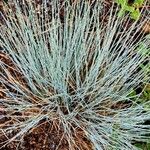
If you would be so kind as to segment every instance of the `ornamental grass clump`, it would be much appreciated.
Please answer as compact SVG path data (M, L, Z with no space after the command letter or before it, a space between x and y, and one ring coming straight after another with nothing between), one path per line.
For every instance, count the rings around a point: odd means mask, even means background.
M52 143L48 149L62 149L61 146L65 140L68 149L88 149L103 150L101 149L133 150L137 148L132 144L136 141L148 141L150 137L150 125L145 123L150 119L150 110L145 111L145 105L149 105L149 101L145 103L139 103L129 95L132 90L138 88L141 83L148 83L150 76L140 69L140 65L145 62L149 62L149 56L143 55L139 52L150 47L150 38L146 35L142 35L142 27L147 20L148 16L142 16L141 20L131 20L130 16L118 17L119 8L114 3L106 12L105 1L100 1L90 2L86 0L73 2L56 0L48 2L44 0L40 6L30 1L23 1L14 0L12 5L5 5L5 9L2 15L3 19L0 29L0 44L3 49L0 54L0 139L4 139L0 144L2 148L15 141L23 142L26 134L34 130L43 123L55 124L59 133L60 137L58 137L59 144ZM143 42L143 46L139 50L139 43ZM81 144L86 140L88 142L87 146Z

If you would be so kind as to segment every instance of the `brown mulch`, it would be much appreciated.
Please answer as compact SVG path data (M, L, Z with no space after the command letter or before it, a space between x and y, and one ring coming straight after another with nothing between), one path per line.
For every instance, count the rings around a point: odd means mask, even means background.
M18 149L19 150L57 150L68 150L70 149L69 146L67 139L64 134L62 126L58 126L58 122L47 122L43 121L43 123L41 123L34 129L33 129L24 135L24 137L19 141L14 141L5 146L6 147L1 148L1 150L14 150ZM72 136L75 143L71 143L71 149L74 150L93 150L92 145L89 140L88 141L84 133L81 129L75 129L77 130L72 132L73 134ZM2 141L2 139L1 137L0 141Z

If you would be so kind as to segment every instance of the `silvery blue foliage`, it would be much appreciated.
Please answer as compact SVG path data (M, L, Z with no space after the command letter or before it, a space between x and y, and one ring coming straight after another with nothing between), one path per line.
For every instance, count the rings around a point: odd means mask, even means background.
M87 1L78 2L71 5L68 1L64 1L61 6L58 0L51 2L51 12L47 6L46 1L43 2L43 8L36 10L35 5L30 2L21 9L17 0L14 0L15 9L14 14L10 9L4 17L5 24L1 25L0 34L1 38L0 43L13 62L17 66L15 71L24 79L19 80L19 76L12 75L4 62L0 60L0 84L6 97L0 99L0 106L2 105L8 115L13 121L13 123L1 129L1 133L9 133L17 129L20 129L16 135L6 142L10 142L23 135L31 129L36 127L40 120L46 119L52 121L58 119L63 126L65 134L70 144L72 139L71 129L73 125L82 129L85 133L87 137L93 144L94 149L98 150L105 149L129 150L136 149L132 144L132 141L148 141L150 132L150 125L144 125L144 122L150 119L150 111L144 111L144 104L139 104L128 96L132 89L137 88L140 83L149 81L149 76L147 76L147 81L145 81L145 75L143 71L138 69L140 64L149 58L141 56L137 49L140 41L146 46L142 49L147 49L150 45L150 40L145 36L139 36L142 27L146 20L142 21L135 21L129 24L129 17L127 16L120 18L117 16L118 8L113 5L110 9L107 16L104 15L104 2L97 1L93 5ZM18 115L13 115L13 112L19 112L23 114L24 119L20 120ZM38 113L25 115L25 111L31 112L32 109L37 109ZM63 11L63 20L60 16Z

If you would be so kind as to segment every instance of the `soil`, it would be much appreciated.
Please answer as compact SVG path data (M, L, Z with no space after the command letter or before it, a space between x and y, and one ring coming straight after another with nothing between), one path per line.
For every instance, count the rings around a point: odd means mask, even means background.
M2 150L17 150L15 149L22 150L62 150L69 150L69 146L67 140L63 134L63 131L61 127L59 126L58 128L58 123L51 122L47 122L43 121L43 123L41 123L34 129L31 130L33 131L30 131L23 137L21 141L16 141L12 142L1 149ZM73 136L73 138L75 142L75 144L72 144L71 148L73 149L71 150L92 150L92 144L89 142L81 129L76 129L76 133Z

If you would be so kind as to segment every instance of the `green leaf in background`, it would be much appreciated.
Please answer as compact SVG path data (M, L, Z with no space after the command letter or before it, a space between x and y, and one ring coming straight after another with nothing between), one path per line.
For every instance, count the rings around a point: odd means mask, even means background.
M131 13L135 11L135 8L132 6L125 6L125 10L131 12Z
M136 7L139 7L143 5L144 1L145 0L135 0L133 5Z
M135 90L133 89L132 89L128 96L129 97L131 98L136 96L137 94Z
M141 14L139 9L137 9L133 11L130 15L132 19L137 20L139 19Z
M130 12L130 17L135 20L138 20L139 19L141 14L139 8L140 7L143 5L144 1L145 0L135 0L133 4L131 5L133 6L129 6L128 1L126 0L116 0L116 3L119 5L121 5L121 9L118 14L119 17L121 17L125 14L126 10L128 12Z
M118 14L118 17L122 17L125 13L125 9L121 9Z
M148 102L150 99L150 84L147 84L143 93L143 99L147 100Z
M150 143L136 143L135 145L138 149L139 150L150 150Z
M123 6L124 4L124 6L127 5L127 0L116 0L116 4L117 2L118 4Z

